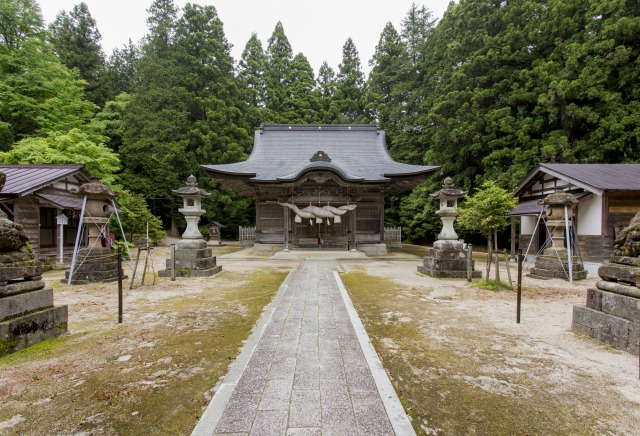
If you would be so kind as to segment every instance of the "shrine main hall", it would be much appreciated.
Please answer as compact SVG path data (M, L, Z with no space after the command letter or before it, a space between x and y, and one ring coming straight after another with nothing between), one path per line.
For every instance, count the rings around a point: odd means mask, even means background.
M385 132L374 125L294 125L264 124L255 133L254 145L250 157L245 161L231 164L203 165L203 169L221 185L230 188L240 194L255 198L256 206L256 229L255 244L271 251L314 248L339 249L356 249L370 255L387 254L384 239L384 213L385 197L408 191L437 172L440 167L416 165L395 162L388 153Z

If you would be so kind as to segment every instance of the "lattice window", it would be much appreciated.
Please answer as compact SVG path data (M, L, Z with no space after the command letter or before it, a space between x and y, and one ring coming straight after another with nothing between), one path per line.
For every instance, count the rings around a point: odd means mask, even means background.
M261 230L263 231L284 230L284 211L282 206L275 204L263 204L260 208L260 218Z
M380 232L380 209L379 205L373 204L375 205L359 205L356 211L357 227L358 232Z

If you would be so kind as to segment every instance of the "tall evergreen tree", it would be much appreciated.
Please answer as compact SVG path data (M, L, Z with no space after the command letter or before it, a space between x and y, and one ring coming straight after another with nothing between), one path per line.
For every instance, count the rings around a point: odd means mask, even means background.
M237 68L240 83L241 103L243 105L246 123L250 129L255 129L264 121L266 108L267 94L265 80L266 58L261 42L256 33L253 33L246 44Z
M348 38L343 47L343 54L342 61L339 66L339 71L337 75L336 92L335 96L336 100L336 104L339 112L338 118L333 122L342 123L367 123L370 119L366 112L365 85L364 75L360 61L358 52L351 38Z
M288 123L318 123L320 120L319 112L320 102L318 94L315 90L315 79L313 70L307 59L302 53L298 53L293 59L286 83L287 83L287 93L283 103L283 120Z
M77 68L81 78L87 82L86 89L87 97L96 104L101 105L105 102L105 86L103 82L105 75L105 57L101 47L101 35L86 3L81 2L69 12L61 11L49 27L50 31L50 39L56 53L63 63L70 69Z
M148 27L149 31L143 49L143 55L138 63L134 90L124 122L123 142L120 151L124 167L121 177L124 187L135 193L141 193L151 201L154 212L166 217L171 216L174 202L170 191L183 184L186 178L198 165L193 153L189 151L189 95L179 81L184 79L185 70L180 66L175 49L174 39L178 12L172 0L155 0L149 9Z
M325 60L319 70L316 85L316 89L319 95L319 112L320 122L327 124L331 123L338 117L338 110L335 103L336 83L336 75L334 71Z
M399 34L390 22L385 26L372 58L369 64L372 68L368 81L368 89L369 111L373 117L388 134L388 145L392 148L392 141L402 128L399 124L403 118L397 114L404 111L404 104L406 100L404 93L407 81L408 59L406 47L402 44Z
M129 39L128 43L121 48L115 48L112 53L107 62L106 69L106 85L108 98L112 99L121 93L131 93L133 89L133 81L136 75L137 69L137 63L142 55L138 46Z
M267 91L267 107L270 112L270 122L283 122L281 115L285 98L287 93L287 80L290 74L290 70L293 57L292 49L281 22L278 22L269 40L266 52L267 56L267 67L265 71L265 80Z

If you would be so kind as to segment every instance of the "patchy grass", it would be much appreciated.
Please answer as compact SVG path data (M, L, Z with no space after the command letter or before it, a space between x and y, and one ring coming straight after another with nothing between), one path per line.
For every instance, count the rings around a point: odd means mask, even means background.
M563 371L550 356L530 353L518 347L519 339L492 327L475 312L462 310L458 305L428 298L429 291L408 290L392 280L368 275L360 270L341 275L346 287L392 382L412 420L416 433L423 435L465 434L494 435L561 434L570 435L615 434L608 425L609 413L617 408L599 397L598 393L588 388L574 389L556 378ZM577 386L588 385L590 375L577 373Z
M97 309L91 318L69 323L69 335L46 341L0 359L0 432L18 435L69 434L141 435L154 434L190 434L208 401L204 396L226 372L265 306L273 297L287 274L285 270L262 269L249 274L241 275L222 272L215 277L194 282L197 289L181 295L177 290L188 287L189 279L172 282L165 280L154 286L146 286L130 292L135 301L128 300L124 324L117 324L115 314L110 310ZM162 298L153 298L145 293L154 294L165 293ZM87 302L89 309L99 303Z
M512 290L512 288L509 284L499 280L485 280L481 281L475 282L471 285L477 288L490 291L494 291L494 292L502 290Z

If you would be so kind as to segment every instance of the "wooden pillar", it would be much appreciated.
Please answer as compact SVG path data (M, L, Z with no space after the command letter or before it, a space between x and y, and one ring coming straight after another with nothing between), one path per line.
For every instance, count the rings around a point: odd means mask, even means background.
M283 207L284 213L284 250L289 250L289 208L287 207Z
M511 239L510 256L511 260L515 260L516 256L516 222L517 218L513 215L511 218Z
M351 213L351 248L352 250L356 250L356 242L357 244L356 237L357 228L356 223L356 210L358 209L354 209Z
M381 192L380 206L381 204L380 217L380 243L384 243L385 239L384 215L384 207L385 209L384 197L382 193Z
M256 205L255 207L256 211L255 232L255 237L254 242L256 243L260 243L260 230L261 232L260 219L261 213L260 200L258 197L256 200Z

